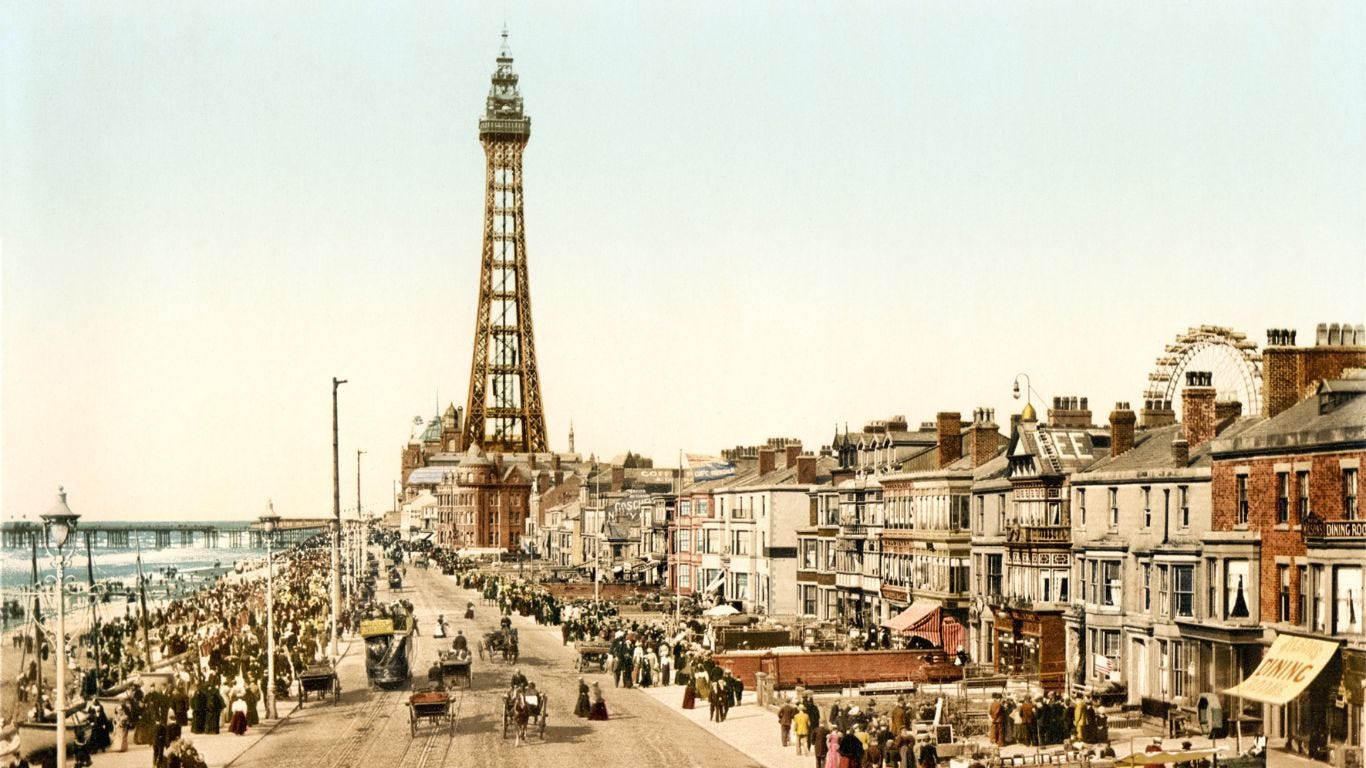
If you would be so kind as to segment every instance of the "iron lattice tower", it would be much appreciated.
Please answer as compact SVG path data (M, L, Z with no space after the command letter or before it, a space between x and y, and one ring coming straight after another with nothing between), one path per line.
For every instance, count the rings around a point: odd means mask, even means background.
M526 253L523 200L522 155L530 135L530 119L525 115L505 31L479 132L486 156L485 208L480 283L469 390L462 441L464 449L474 444L490 452L547 452L547 439L534 344Z

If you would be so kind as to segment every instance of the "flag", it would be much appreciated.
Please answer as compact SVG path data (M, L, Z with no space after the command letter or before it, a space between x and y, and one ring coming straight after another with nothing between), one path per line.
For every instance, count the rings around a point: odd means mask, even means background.
M1113 670L1113 666L1110 659L1106 656L1102 654L1094 654L1094 668L1097 675L1102 676L1109 676Z

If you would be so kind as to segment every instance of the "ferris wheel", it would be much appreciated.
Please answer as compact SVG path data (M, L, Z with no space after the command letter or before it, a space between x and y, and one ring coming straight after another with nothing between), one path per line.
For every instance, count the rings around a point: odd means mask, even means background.
M1179 392L1185 385L1185 372L1190 371L1212 372L1217 401L1239 401L1244 414L1256 414L1262 411L1262 357L1255 342L1250 341L1246 335L1231 328L1203 324L1187 330L1166 346L1164 353L1157 358L1155 368L1148 374L1148 386L1144 394L1145 401L1159 401L1166 404L1155 407L1180 408Z

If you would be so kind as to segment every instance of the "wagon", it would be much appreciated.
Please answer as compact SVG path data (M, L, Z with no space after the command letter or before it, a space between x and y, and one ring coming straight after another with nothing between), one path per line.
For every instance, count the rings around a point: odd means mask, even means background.
M526 737L529 731L533 731L543 740L548 718L548 699L545 693L523 688L516 688L508 692L504 697L503 726L502 735L504 739L514 732L519 740ZM525 725L518 722L517 714L520 707L525 707L527 721Z
M462 681L467 689L471 684L471 656L467 651L463 653L455 651L444 651L439 654L438 661L442 683L449 684L454 681Z
M307 701L309 693L316 693L319 701L331 693L334 706L339 699L340 691L340 683L335 671L330 665L322 664L307 667L299 676L300 684L300 706Z
M425 720L438 727L445 724L453 736L455 728L454 701L444 690L413 693L409 698L410 728L412 736L416 737L419 723Z
M610 647L609 643L585 642L575 642L575 648L578 654L575 663L576 671L581 673L593 666L597 667L598 671L605 671L607 661L610 655Z
M518 636L515 629L506 628L485 634L478 643L477 650L482 661L486 656L490 660L494 660L496 656L508 663L516 663L519 656Z

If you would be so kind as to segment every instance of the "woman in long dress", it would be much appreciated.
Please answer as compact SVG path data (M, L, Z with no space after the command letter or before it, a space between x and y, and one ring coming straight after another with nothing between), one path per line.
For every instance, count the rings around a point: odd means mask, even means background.
M694 709L697 695L696 685L693 678L689 677L685 687L682 704L682 708L687 709Z
M827 737L827 748L826 759L824 768L841 768L839 749L839 745L843 734L832 721L831 730Z
M589 696L589 686L581 676L578 683L579 689L578 696L574 712L577 717L588 717L591 710L591 704Z
M605 721L609 719L608 714L607 707L603 698L600 685L595 681L591 687L593 701L590 712L587 719Z

